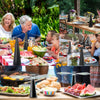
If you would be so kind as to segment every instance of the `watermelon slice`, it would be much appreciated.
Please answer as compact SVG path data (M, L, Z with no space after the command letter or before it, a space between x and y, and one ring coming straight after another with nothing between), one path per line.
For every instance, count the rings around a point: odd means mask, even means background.
M95 88L89 84L88 86L81 91L80 96L91 96L95 94L96 92L95 93Z
M33 58L34 56L31 51L20 51L20 56L26 58Z
M84 83L83 85L78 83L77 83L71 87L74 89L81 90L83 90L85 88L86 84Z

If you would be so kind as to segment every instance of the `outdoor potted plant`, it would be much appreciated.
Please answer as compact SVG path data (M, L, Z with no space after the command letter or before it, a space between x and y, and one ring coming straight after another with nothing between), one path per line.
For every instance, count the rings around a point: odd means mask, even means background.
M90 12L87 12L83 14L85 15L83 16L87 17L87 21L88 23L90 19L90 15L92 15L92 20L94 17L94 13Z

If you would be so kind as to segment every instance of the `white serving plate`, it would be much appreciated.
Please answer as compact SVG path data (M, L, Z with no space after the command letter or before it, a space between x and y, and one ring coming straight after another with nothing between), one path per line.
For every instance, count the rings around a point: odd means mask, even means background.
M100 23L97 23L96 25L95 23L95 27L100 27Z
M98 61L93 57L85 57L84 59L88 59L89 58L90 60L90 62L84 62L87 63L94 63ZM92 60L93 58L94 60L95 61Z
M85 24L85 22L79 21L75 22L72 23L74 24L80 24L78 25L82 24Z
M90 96L86 96L82 97L83 96L78 96L71 94L67 92L66 91L65 93L63 88L61 91L63 93L74 97L83 99L84 98L90 98L100 96L100 91L97 91L96 89L96 93L94 95Z

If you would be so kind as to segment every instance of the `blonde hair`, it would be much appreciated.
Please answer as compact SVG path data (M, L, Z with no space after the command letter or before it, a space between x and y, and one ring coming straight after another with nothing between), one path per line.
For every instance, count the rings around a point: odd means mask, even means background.
M1 21L1 25L4 26L4 20L7 15L11 15L11 25L9 27L11 31L13 30L16 25L15 23L15 19L13 14L11 13L7 13L2 17Z

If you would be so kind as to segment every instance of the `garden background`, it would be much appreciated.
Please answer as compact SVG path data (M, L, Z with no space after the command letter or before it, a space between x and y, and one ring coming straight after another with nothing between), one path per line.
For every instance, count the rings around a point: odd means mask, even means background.
M83 16L85 12L89 11L90 12L95 13L93 14L97 15L97 9L100 9L100 0L80 0L80 15ZM60 14L63 9L64 11L64 13L67 14L68 13L70 9L74 9L74 0L59 0L59 5L60 9L59 7L60 11ZM95 15L95 17L96 17L96 16Z
M57 0L0 0L0 21L2 17L5 13L10 12L14 14L16 20L15 22L17 26L19 23L19 18L23 15L28 15L32 18L32 22L38 25L41 33L42 38L41 41L44 41L48 31L50 30L54 30L58 32L59 34L59 5Z

